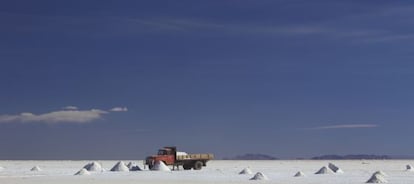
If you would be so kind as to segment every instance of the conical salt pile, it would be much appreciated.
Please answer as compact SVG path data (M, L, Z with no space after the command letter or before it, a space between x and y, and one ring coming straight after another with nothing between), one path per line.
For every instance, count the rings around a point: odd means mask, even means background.
M38 166L34 166L33 169L32 167L30 171L42 171L42 169Z
M387 183L387 181L384 177L384 176L378 173L374 173L371 177L366 183Z
M377 174L381 175L385 177L386 176L388 176L385 172L381 171L375 171L377 172L373 173L373 175Z
M249 179L252 180L268 180L267 176L266 176L262 173L261 172L257 172L252 178Z
M251 168L244 168L243 170L238 173L241 174L253 174L251 170L249 169Z
M152 170L159 171L170 171L172 170L163 163L165 162L160 161L156 161L154 166L153 166Z
M338 170L334 173L344 173L344 171L342 169L338 168Z
M84 166L83 168L84 168L88 171L99 172L103 171L101 164L97 163L99 162L94 161L94 162L89 163Z
M296 177L302 177L306 175L302 172L300 171L299 171L293 176Z
M328 167L325 166L323 167L314 174L328 174L332 173L332 169L331 171Z
M129 168L123 163L125 162L120 161L114 166L113 167L110 171L124 172L128 172L129 170Z
M76 173L73 175L90 175L90 173L87 169L83 168Z
M411 165L406 165L406 170L409 171L414 171Z
M130 171L141 171L141 168L134 162L129 162L127 166L128 167Z
M331 163L330 162L328 166L330 170L331 169L334 173L344 173L342 169L341 169L335 165Z

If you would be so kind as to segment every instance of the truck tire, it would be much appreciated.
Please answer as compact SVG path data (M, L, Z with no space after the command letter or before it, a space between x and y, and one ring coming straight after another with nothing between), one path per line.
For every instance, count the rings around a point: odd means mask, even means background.
M203 162L199 161L196 161L194 164L193 169L196 170L201 170L202 166L203 166Z
M184 170L189 170L193 167L192 166L188 164L184 164L183 167Z

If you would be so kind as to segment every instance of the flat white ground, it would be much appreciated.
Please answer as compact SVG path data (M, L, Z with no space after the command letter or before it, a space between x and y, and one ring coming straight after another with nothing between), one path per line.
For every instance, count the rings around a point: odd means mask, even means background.
M79 170L90 161L0 161L0 167L5 168L0 170L0 184L64 184L68 183L91 184L97 183L101 184L114 183L124 184L135 183L133 184L146 183L154 184L161 183L190 183L194 184L201 183L265 183L314 184L326 183L345 184L361 184L366 182L374 171L380 170L384 171L387 175L386 179L392 184L414 183L414 172L406 172L404 167L408 164L414 165L414 160L391 160L341 161L317 161L295 160L265 161L222 161L218 160L208 162L208 166L199 171L186 171L182 170L169 172L155 171L111 172L108 170L118 161L99 161L107 171L97 173L87 176L74 176L73 174ZM337 174L315 175L314 173L323 166L327 166L329 162L333 163L340 167L344 172L343 174ZM254 175L240 175L237 173L247 166L254 172L262 172L270 179L267 181L252 181L248 179ZM299 170L305 173L305 177L296 178L292 176ZM36 172L30 171L31 167L38 165L43 171ZM142 161L136 161L140 167L143 167ZM125 160L126 163L130 162Z

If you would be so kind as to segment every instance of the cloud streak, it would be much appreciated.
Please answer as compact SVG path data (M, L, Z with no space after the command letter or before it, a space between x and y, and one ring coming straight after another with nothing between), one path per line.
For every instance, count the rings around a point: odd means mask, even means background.
M65 110L78 110L78 107L74 106L67 106L62 108Z
M307 21L289 21L289 23L276 21L271 17L260 17L250 20L241 20L236 18L226 19L221 19L181 16L174 15L168 16L157 15L141 17L137 16L91 16L81 15L77 16L49 15L28 14L4 12L0 11L0 22L4 22L4 26L2 26L2 32L7 33L21 33L25 34L29 31L35 34L39 34L49 33L77 36L98 38L117 37L138 37L156 34L160 36L166 35L181 36L227 36L242 36L243 38L258 37L298 39L302 43L303 39L317 39L319 43L322 40L342 43L357 44L370 44L398 43L411 44L414 40L414 34L411 33L411 21L414 16L414 6L396 5L384 7L380 6L376 7L362 6L367 10L356 13L354 12L343 12L339 14L340 16L327 17L322 19L311 19ZM25 23L28 19L31 23L29 26ZM354 3L344 3L354 7Z
M126 107L115 107L111 109L110 110L110 111L115 112L124 112L128 111L128 108Z
M308 24L304 23L288 24L290 25L282 24L268 25L257 23L248 22L240 23L233 23L213 21L208 21L201 19L179 18L155 18L151 19L127 18L117 17L118 22L123 22L121 27L125 26L135 30L133 33L138 33L143 34L142 30L146 30L152 33L156 30L160 33L183 33L187 34L193 32L201 32L203 31L216 34L239 35L247 35L271 37L312 37L323 38L331 40L346 40L347 42L358 43L373 43L384 42L407 41L412 41L414 38L412 34L402 33L393 27L388 27L380 28L369 26L361 23L372 21L374 15L366 16L364 20L357 21L362 25L357 26L349 24L349 21L354 22L358 20L339 20L330 23ZM343 23L349 26L337 26L338 21ZM399 25L400 27L404 27L404 25Z
M134 17L134 18L123 16L49 16L0 12L0 20L7 22L5 28L7 32L27 31L27 25L18 23L24 20L32 20L33 24L30 31L35 32L44 32L48 31L69 33L71 34L102 37L113 36L133 36L158 33L156 34L183 34L187 35L193 33L197 35L206 35L199 33L203 32L216 35L224 34L229 35L246 35L272 37L315 37L328 39L341 40L358 43L368 43L389 42L404 41L408 42L414 40L414 36L409 32L400 32L409 29L410 21L414 15L412 11L414 7L397 7L384 8L384 10L361 14L346 14L338 18L321 21L317 21L313 23L305 22L296 22L293 24L269 24L265 22L255 21L250 21L214 20L198 18L182 17ZM385 20L394 19L398 18L399 22L393 22L393 26L381 26L383 27L370 26L372 22L378 21L378 17Z
M41 114L35 114L28 112L24 112L19 114L13 115L0 115L0 123L12 123L16 122L27 123L31 122L40 123L88 123L92 122L96 120L102 119L105 114L109 114L109 112L104 110L97 109L83 110L78 110L78 108L74 106L68 106L63 108L65 110L59 110L45 113ZM121 108L115 107L109 110L113 112L118 112L127 111L126 107Z
M349 129L366 128L375 128L379 126L380 125L372 124L340 124L342 125L337 125L323 126L311 128L311 129L316 130L333 129Z

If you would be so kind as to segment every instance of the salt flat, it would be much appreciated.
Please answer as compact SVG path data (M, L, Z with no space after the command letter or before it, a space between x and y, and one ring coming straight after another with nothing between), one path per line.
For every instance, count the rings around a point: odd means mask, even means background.
M386 178L390 184L414 183L414 172L406 171L406 164L414 164L414 160L369 160L363 161L359 160L353 161L319 161L297 160L257 161L223 161L217 160L208 162L208 166L199 171L186 171L182 170L169 172L163 171L150 171L112 172L108 171L119 161L99 161L105 170L104 172L91 172L91 175L79 176L73 175L92 160L78 161L0 161L0 167L5 168L0 170L0 184L24 184L28 183L39 184L49 184L84 183L92 184L97 183L101 184L118 183L122 184L135 183L149 183L153 184L162 183L248 183L275 183L312 184L329 183L350 184L365 183L375 171L381 170L387 174ZM324 166L331 162L344 170L344 173L315 175L314 173ZM257 172L262 172L270 179L266 181L256 181L248 180ZM248 166L253 173L245 175L240 175L239 172ZM298 171L302 171L306 176L302 177L293 177ZM43 170L39 171L29 171L35 166L39 166ZM136 161L141 168L143 168L142 161ZM127 163L130 160L123 160Z

